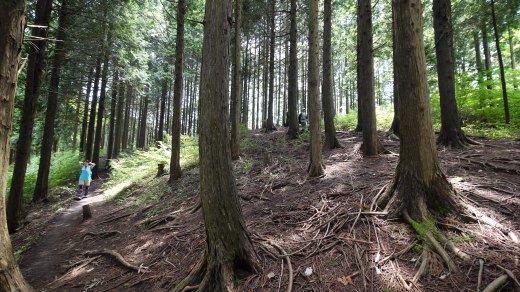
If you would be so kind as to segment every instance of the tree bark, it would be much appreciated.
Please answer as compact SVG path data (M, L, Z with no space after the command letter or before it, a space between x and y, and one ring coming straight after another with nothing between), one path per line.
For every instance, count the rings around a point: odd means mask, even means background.
M455 79L454 72L455 62L454 58L453 35L451 9L451 0L433 0L433 13L435 44L436 56L441 113L441 128L437 143L446 146L450 146L456 148L463 148L467 146L470 141L466 137L461 127L460 119L455 94Z
M144 149L146 148L146 144L147 122L148 111L149 99L149 89L145 89L147 90L146 94L142 97L142 105L139 123L139 126L138 139L136 144L138 149Z
M265 126L265 131L269 132L277 130L274 124L274 113L273 109L274 101L274 88L275 54L275 37L275 14L276 0L270 0L269 9L269 31L270 29L269 38L269 81L267 113L267 120Z
M47 201L48 186L52 154L52 146L55 138L54 135L55 122L58 108L58 97L61 69L62 64L65 56L66 32L68 28L68 0L63 0L61 5L56 38L61 41L56 43L55 52L52 68L48 95L47 100L46 113L42 139L41 144L39 168L35 187L33 195L33 202Z
M165 119L166 101L168 92L168 79L166 78L165 77L162 81L161 97L160 104L159 123L158 128L157 139L155 140L163 142L164 138L164 127Z
M88 125L89 107L90 99L89 101L92 86L93 68L90 68L88 77L87 82L87 89L85 97L83 115L82 124L82 128L80 138L80 152L84 152L85 148L87 132Z
M5 206L7 175L9 162L10 138L13 126L13 109L15 97L19 66L18 66L25 24L25 1L0 1L0 123L2 126L0 128L0 291L33 291L29 284L25 281L19 269L14 256L6 222L6 213Z
M319 46L318 41L318 0L310 0L309 7L309 31L308 74L308 99L309 117L310 139L310 161L308 169L309 176L314 177L322 175L324 172L323 166L322 149L320 125L320 103L319 80L319 68L318 64L319 56L318 50Z
M322 102L324 118L325 134L325 146L330 149L341 147L340 143L336 137L336 131L334 123L335 112L332 91L332 63L331 40L331 25L332 9L331 0L324 0L324 15L323 38L323 73L322 96Z
M132 115L132 106L134 101L134 97L131 85L127 85L126 89L126 93L125 97L124 110L125 111L124 116L123 129L128 129L126 130L120 130L122 131L121 138L121 151L124 151L128 149L128 147L131 129L130 126ZM122 89L124 94L125 89Z
M187 277L176 286L173 291L183 291L186 286L198 285L197 291L235 291L235 273L236 269L252 272L257 271L258 267L254 250L247 232L236 190L231 160L228 124L229 86L229 47L231 27L231 10L232 4L230 0L215 0L206 2L202 65L200 91L200 124L199 128L200 138L199 148L200 158L200 195L206 233L207 248L203 257Z
M479 34L477 30L476 29L473 33L474 42L475 56L475 61L478 78L478 81L479 85L483 83L483 70L480 46Z
M231 156L232 160L237 160L240 155L240 123L241 93L241 36L242 14L242 4L241 0L235 0L235 27L234 50L233 75L231 89L232 87L231 96L231 138L230 142L231 148Z
M484 16L484 18L482 21L481 28L482 32L483 44L484 53L485 61L485 68L487 80L488 85L487 86L488 89L492 89L493 85L491 84L492 80L491 61L489 45L487 31L487 23ZM484 2L483 5L487 5Z
M99 84L99 80L101 77L101 55L97 57L96 71L94 81L92 101L90 107L90 112L88 129L86 142L85 147L85 160L92 161L92 152L94 140L95 125L96 117L96 113L98 98Z
M399 127L400 122L399 117L399 102L397 85L398 81L397 73L398 69L396 66L396 42L395 29L396 31L395 24L395 13L393 5L392 7L392 55L393 77L393 97L394 115L390 130L390 132L399 137L400 135Z
M99 157L100 159L100 148L102 144L103 134L103 121L105 113L105 109L106 89L108 78L108 68L110 56L109 57L110 48L112 41L112 27L110 27L108 33L107 39L106 41L107 45L104 49L104 53L103 60L104 58L102 73L101 90L99 100L99 105L97 115L97 119L95 135L93 151L92 160L97 166L92 169L92 175L94 178L98 177L98 172L100 168Z
M180 164L180 151L181 143L180 139L181 131L181 107L183 83L183 64L185 19L186 7L185 0L179 0L177 10L177 25L176 48L175 70L173 107L172 128L172 149L170 165L170 175L169 182L172 183L183 175Z
M38 26L32 28L31 40L32 44L29 48L29 52L27 72L25 88L25 95L22 114L20 121L19 138L16 146L15 163L13 172L7 209L7 219L9 232L15 232L24 216L23 197L23 189L27 167L30 156L36 112L36 103L40 93L46 50L48 30L51 15L53 0L38 0L36 4L35 20L34 24Z
M393 0L392 5L394 6L396 26L396 62L398 81L398 95L401 108L406 110L400 111L400 133L400 157L393 181L391 185L379 201L380 204L386 205L385 210L389 212L389 217L394 218L409 214L413 220L424 221L432 214L454 211L457 204L455 200L455 193L442 171L439 164L434 136L428 90L423 34L422 8L420 0L413 0L405 1Z
M125 83L120 81L118 84L118 94L115 117L115 121L113 153L113 158L118 158L120 152L122 148L123 128L124 124L123 118L125 99Z
M111 90L112 90L110 113L108 141L107 158L107 162L114 157L115 141L116 121L117 107L118 103L118 99L120 99L120 95L118 98L118 91L120 87L119 78L119 73L117 69L116 69L113 76L112 86Z
M369 156L376 155L384 151L383 147L377 136L377 127L375 109L374 75L373 43L371 1L369 0L358 0L358 19L357 23L358 31L357 35L358 43L357 54L358 52L357 63L357 68L358 98L362 114L361 123L361 127L363 131L363 145L362 147L364 155Z
M500 71L501 82L504 110L505 123L508 124L510 123L510 116L508 98L506 82L505 76L505 72L503 60L500 45L500 39L499 41L500 36L498 31L496 19L495 10L494 0L491 0L491 9L492 17L496 48Z

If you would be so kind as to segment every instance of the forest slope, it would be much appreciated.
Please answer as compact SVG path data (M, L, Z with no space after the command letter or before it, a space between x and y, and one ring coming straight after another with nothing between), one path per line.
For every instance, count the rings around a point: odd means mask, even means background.
M413 278L421 248L414 232L405 222L383 220L376 216L362 213L370 210L372 200L391 179L398 159L398 141L382 139L384 147L394 153L365 159L360 153L361 136L345 132L337 133L343 148L324 152L325 176L309 180L306 175L308 152L305 136L292 142L286 140L281 130L270 134L251 132L242 142L243 156L235 164L235 176L245 218L261 262L262 273L236 281L242 291L269 291L286 290L289 280L288 260L290 260L294 291L344 291L348 290L399 291L404 289L403 280L409 281ZM62 291L167 291L187 275L204 249L205 237L201 213L196 208L198 200L198 168L193 168L171 187L167 185L167 177L145 179L117 196L115 201L93 208L94 218L76 225L54 249L60 254L62 269L48 271L48 277L42 281L32 281L31 260L40 256L38 245L22 257L21 266L24 275L37 290ZM520 142L508 140L478 140L482 145L463 150L439 149L441 163L448 177L465 200L489 216L512 230L520 231L520 179ZM519 275L520 247L498 229L478 224L464 224L454 221L437 223L461 249L474 257L486 259L482 282L483 287L503 273L496 265L500 265ZM449 274L439 258L430 261L430 274L413 286L419 291L473 291L477 288L478 261L466 263L458 262L459 272ZM137 270L124 267L111 257L88 256L85 252L105 249L116 251ZM104 236L87 234L118 231ZM510 282L504 289L514 289Z

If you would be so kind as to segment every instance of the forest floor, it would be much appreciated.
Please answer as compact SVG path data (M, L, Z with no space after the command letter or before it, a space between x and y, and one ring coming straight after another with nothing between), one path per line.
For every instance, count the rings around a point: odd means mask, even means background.
M498 228L481 223L467 224L448 219L436 224L458 247L473 258L466 263L454 257L458 269L450 273L438 256L434 255L430 261L429 274L416 283L411 283L417 268L423 244L407 223L362 213L371 209L373 198L391 181L398 160L399 142L380 136L385 147L393 153L369 158L360 155L361 134L341 132L337 135L344 148L324 152L326 170L323 178L307 179L308 143L302 138L287 142L282 131L268 134L253 132L244 138L242 158L234 163L236 180L244 214L262 269L259 273L236 281L240 291L286 291L291 277L294 291L403 291L407 285L412 291L476 291L480 259L484 260L481 289L503 274L497 265L507 268L520 278L520 243L512 240ZM205 247L205 233L200 210L192 211L198 202L198 167L185 172L183 177L171 187L167 185L167 176L151 178L129 187L115 198L104 203L92 203L93 219L81 221L81 206L90 202L81 200L53 219L54 223L39 226L47 230L23 256L20 263L24 275L37 291L168 291L185 276L196 263ZM439 149L441 164L447 176L463 199L507 229L520 231L520 141L475 139L483 144L465 150ZM15 249L22 246L26 237L39 231L31 224L14 236ZM511 280L501 291L513 291L514 285ZM102 197L103 190L99 187L95 190ZM280 258L281 252L289 255Z

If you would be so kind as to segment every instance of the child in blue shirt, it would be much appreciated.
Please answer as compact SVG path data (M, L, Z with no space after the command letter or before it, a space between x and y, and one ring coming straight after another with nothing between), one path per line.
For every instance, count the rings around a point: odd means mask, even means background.
M81 167L81 171L79 179L79 186L78 193L76 198L77 200L81 200L82 198L86 198L88 194L88 189L92 180L92 168L96 165L93 163L89 162L89 160L87 160L83 162L79 162Z

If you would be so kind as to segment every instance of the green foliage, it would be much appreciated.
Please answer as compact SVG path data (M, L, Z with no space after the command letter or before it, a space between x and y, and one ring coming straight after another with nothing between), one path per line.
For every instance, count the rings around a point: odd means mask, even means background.
M78 152L72 151L63 151L54 154L51 162L51 166L49 178L49 189L64 186L69 186L76 182L79 177L79 170L80 172L79 164L80 158ZM33 157L30 162L27 169L24 185L24 202L28 203L31 201L37 178L39 163L39 157ZM8 172L7 190L10 189L13 167L15 166L11 165Z
M110 174L110 178L109 185L113 185L125 182L133 183L153 175L157 173L157 165L161 163L165 164L167 170L171 156L171 151L168 145L162 143L157 147L152 147L146 151L138 150L128 154L122 154L119 159L111 160L112 170ZM195 167L198 163L198 138L194 137L182 136L181 139L180 164L182 169L189 169Z
M336 115L335 120L335 125L338 130L352 131L356 128L357 124L357 109L353 109L347 114L340 114ZM377 129L383 131L388 130L392 123L394 114L393 111L393 107L387 107L383 106L376 109L377 125Z

